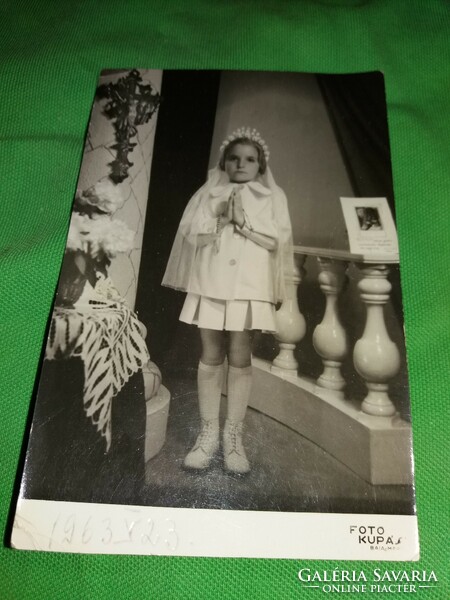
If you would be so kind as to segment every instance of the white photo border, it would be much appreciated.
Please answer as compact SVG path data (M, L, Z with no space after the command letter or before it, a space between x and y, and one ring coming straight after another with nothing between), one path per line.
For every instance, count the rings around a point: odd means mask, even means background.
M416 515L333 514L329 513L298 513L153 507L32 500L20 498L10 540L14 549L93 554L127 554L172 556L258 558L415 561L419 560L419 547ZM235 542L239 534L239 545Z

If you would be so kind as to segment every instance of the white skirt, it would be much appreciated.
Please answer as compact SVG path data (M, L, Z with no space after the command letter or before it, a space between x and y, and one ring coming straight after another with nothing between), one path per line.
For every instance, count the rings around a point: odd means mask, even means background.
M251 330L262 330L268 332L276 332L275 315L275 306L269 302L249 300L223 300L213 299L188 292L180 316L180 320L189 324L195 324L200 328L218 330L236 331Z

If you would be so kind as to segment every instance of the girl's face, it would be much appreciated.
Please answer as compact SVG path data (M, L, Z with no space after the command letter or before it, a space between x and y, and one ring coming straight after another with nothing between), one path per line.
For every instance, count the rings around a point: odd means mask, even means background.
M245 183L254 180L258 174L260 167L258 157L258 152L254 146L238 143L232 147L225 159L225 170L228 175L231 182L240 183Z

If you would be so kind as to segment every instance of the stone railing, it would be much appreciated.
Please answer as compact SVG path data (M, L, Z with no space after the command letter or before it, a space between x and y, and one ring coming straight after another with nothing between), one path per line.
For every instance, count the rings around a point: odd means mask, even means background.
M388 279L390 265L398 263L398 256L367 256L326 249L296 246L294 271L289 276L289 291L288 298L277 313L279 353L273 362L273 368L280 376L297 377L298 365L294 355L296 344L302 340L306 330L304 317L300 312L297 301L297 289L304 275L304 263L308 256L317 257L320 272L318 277L319 285L326 298L325 312L321 323L316 326L313 336L314 349L322 359L323 371L315 383L318 387L336 397L343 397L346 383L341 372L342 363L349 351L349 346L346 331L341 323L337 309L337 301L345 280L348 264L352 263L360 270L362 277L358 284L361 299L367 307L364 332L353 348L353 361L356 372L364 379L368 391L360 409L367 414L379 416L392 416L397 411L389 395L389 381L398 373L400 366L400 352L389 336L386 327L383 307L389 300L391 285Z
M388 256L369 257L346 252L296 246L294 270L288 276L288 296L277 313L277 337L280 350L273 362L253 356L254 376L250 406L285 425L321 447L371 484L412 484L411 443L411 426L400 417L389 394L389 384L400 368L400 351L387 332L383 308L389 301L391 285L387 278L390 268L398 262L398 257ZM297 290L302 295L301 281L305 274L304 265L307 257L316 257L319 266L318 283L326 299L323 320L316 326L313 335L314 350L323 362L322 374L315 380L304 372L303 365L298 366L295 354L296 346L305 336L307 324L297 305ZM337 307L338 296L344 285L347 269L352 263L361 273L358 284L360 299L354 297L354 302L363 302L366 307L364 332L353 348L353 366L365 383L367 392L362 403L352 396L352 386L347 386L342 373L342 363L350 351L349 337L341 321ZM353 306L353 312L361 314L360 307Z

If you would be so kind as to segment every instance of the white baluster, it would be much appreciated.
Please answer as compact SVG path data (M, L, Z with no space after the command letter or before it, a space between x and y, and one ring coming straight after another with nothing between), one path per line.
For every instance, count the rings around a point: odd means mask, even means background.
M337 300L344 283L347 263L342 261L326 258L319 258L320 273L318 278L321 289L326 297L326 305L323 320L314 330L313 339L314 348L321 357L324 367L323 372L316 382L320 387L334 391L335 395L342 396L345 385L345 381L341 373L341 366L348 349L345 331L339 319L337 308Z
M301 275L304 270L303 265L306 259L305 255L295 255L291 273L285 273L287 289L287 297L280 308L276 313L276 318L277 332L275 336L279 343L280 348L279 353L273 362L274 370L280 369L283 375L292 376L297 376L298 363L294 355L294 351L297 343L304 337L306 330L306 325L305 320L298 307L297 294L297 289L301 279Z
M363 278L358 285L361 293L361 297L367 308L367 313L365 329L362 337L357 342L354 349L353 357L356 370L364 379L369 391L362 404L363 412L374 415L383 416L390 416L395 414L396 410L388 394L388 381L398 373L400 366L400 355L397 347L390 338L387 332L384 317L383 307L388 301L392 286L387 279L389 268L384 264L368 265L359 264L358 268L362 271Z

